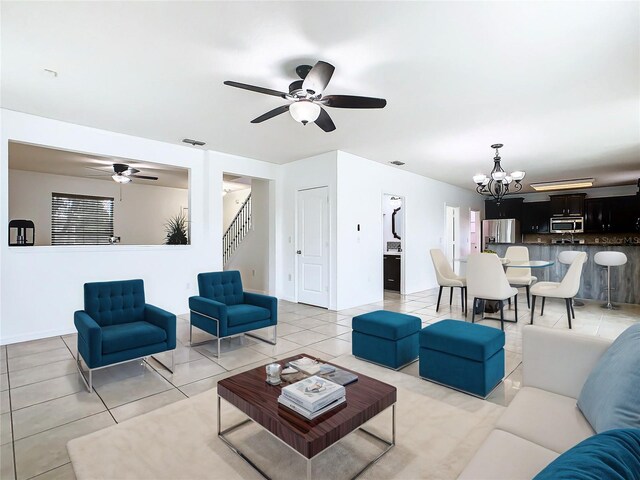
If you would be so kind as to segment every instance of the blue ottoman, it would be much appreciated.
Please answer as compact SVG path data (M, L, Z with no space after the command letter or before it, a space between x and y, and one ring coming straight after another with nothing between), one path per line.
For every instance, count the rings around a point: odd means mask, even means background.
M420 350L419 371L421 377L480 397L485 398L504 377L504 355L505 333L499 329L455 320L444 320L422 329L419 335Z
M418 356L418 333L421 327L421 319L410 315L382 310L379 310L354 317L352 321L352 352L354 356L378 364L394 369L398 369L414 361Z

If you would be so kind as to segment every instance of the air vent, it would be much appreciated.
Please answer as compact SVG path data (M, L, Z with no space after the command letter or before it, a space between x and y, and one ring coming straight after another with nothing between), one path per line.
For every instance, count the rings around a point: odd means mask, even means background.
M388 162L394 165L399 166L406 165L404 164L406 163L396 160L394 161Z
M192 145L195 146L203 146L207 143L200 141L186 138L182 140L183 143L187 143Z

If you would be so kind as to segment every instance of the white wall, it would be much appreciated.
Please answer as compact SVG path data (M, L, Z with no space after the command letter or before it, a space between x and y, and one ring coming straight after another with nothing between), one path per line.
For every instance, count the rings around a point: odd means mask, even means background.
M270 180L253 179L251 188L252 198L252 228L237 249L225 266L225 270L240 270L244 289L259 293L266 293L269 289L269 239L270 227L269 208ZM241 190L247 195L248 190Z
M230 191L223 198L223 231L226 232L236 215L251 192L251 186L247 186L246 189Z
M0 183L0 226L0 268L0 340L2 344L74 332L73 312L83 306L83 283L94 281L139 278L145 279L145 289L148 302L178 314L188 312L188 296L198 294L196 277L199 272L222 270L222 172L235 172L254 177L275 178L275 165L251 159L119 134L2 109L0 113L1 130ZM19 141L68 150L147 161L190 168L190 182L191 246L153 246L11 247L7 247L8 201L8 140ZM275 261L275 234L270 232L270 261ZM275 193L269 200L270 211L275 211Z
M121 245L162 245L165 241L166 234L164 225L169 218L180 213L181 208L189 205L188 193L186 189L130 183L121 187L113 181L109 181L10 169L9 174L9 219L29 219L34 221L36 229L36 245L41 246L51 245L51 204L52 192L114 197L114 236L121 236ZM120 187L122 194L120 198Z
M277 224L279 257L277 278L279 295L284 299L295 301L296 297L295 281L296 269L296 227L297 191L304 189L328 186L330 205L329 209L330 241L329 249L331 259L329 277L330 281L329 302L329 309L333 310L337 309L337 223L336 207L337 179L337 152L334 151L303 159L280 166L280 181L281 187L278 193L278 204L279 218Z
M469 246L469 209L482 210L484 199L474 192L339 151L337 157L337 262L339 266L337 284L337 307L341 309L381 301L383 297L383 259L379 248L382 237L381 195L390 192L404 197L405 222L403 244L404 266L404 292L410 293L434 287L437 285L429 253L430 248L443 248L445 205L460 206L460 225L461 255L467 255ZM357 224L361 224L361 231L357 231Z

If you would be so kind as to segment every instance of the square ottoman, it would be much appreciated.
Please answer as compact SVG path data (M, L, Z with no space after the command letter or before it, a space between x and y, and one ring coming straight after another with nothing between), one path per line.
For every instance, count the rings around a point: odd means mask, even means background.
M501 330L486 326L447 319L428 326L421 330L419 337L420 350L419 369L420 377L484 398L497 386L504 377L505 363L504 354L505 334Z
M421 319L410 315L382 310L379 310L354 317L352 321L352 352L354 356L396 370L414 361L418 356L418 336L421 326Z

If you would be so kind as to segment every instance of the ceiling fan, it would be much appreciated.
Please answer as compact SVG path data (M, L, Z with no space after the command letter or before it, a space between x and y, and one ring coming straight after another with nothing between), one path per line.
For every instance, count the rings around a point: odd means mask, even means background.
M151 180L158 180L158 177L154 176L140 175L136 175L141 171L126 164L119 163L115 163L112 165L113 173L105 172L100 169L89 167L86 168L103 172L101 175L89 175L92 176L101 176L110 175L114 181L121 184L125 184L131 182L133 178Z
M224 81L225 85L283 98L291 102L276 108L252 120L251 123L260 123L288 111L295 120L305 125L309 122L313 122L326 132L330 132L336 129L335 125L329 115L323 107L367 109L382 108L386 107L386 99L346 95L331 95L323 96L324 91L328 84L335 70L335 66L323 61L318 61L313 67L309 65L301 65L296 68L296 73L301 79L290 83L288 93L257 86L231 81Z

